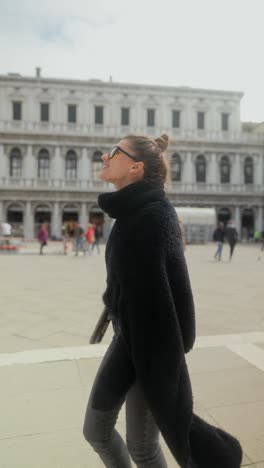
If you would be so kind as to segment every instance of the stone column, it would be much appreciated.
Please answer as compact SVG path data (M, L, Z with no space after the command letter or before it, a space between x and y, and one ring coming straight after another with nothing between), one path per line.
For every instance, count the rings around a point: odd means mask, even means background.
M232 164L231 171L231 183L239 185L243 184L243 180L241 180L241 167L240 154L235 154L232 162L232 157L231 160Z
M51 234L52 236L56 236L56 238L61 238L61 229L62 221L60 211L59 203L56 200L53 205L52 219L51 228Z
M81 182L81 187L83 188L87 188L87 182L89 178L89 172L88 153L86 146L85 148L82 148L82 152L80 162L79 168L80 166L79 173L79 179Z
M190 184L192 184L194 181L194 166L192 158L192 154L191 152L187 152L186 154L186 158L184 166L184 172L183 183Z
M264 210L263 206L258 206L257 209L256 223L255 227L258 231L262 232L264 228L264 224L263 211Z
M2 144L0 144L0 180L3 178L8 177L7 169L7 165L6 163L7 161L6 156L4 150L4 145Z
M24 160L24 171L23 171L25 179L36 179L37 175L37 161L34 156L33 153L31 144L27 146L27 151Z
M219 183L218 172L218 166L215 153L212 153L210 157L210 163L209 176L207 180L207 183L211 185L216 185Z
M32 239L35 237L34 232L34 225L32 208L31 203L30 201L27 201L25 206L24 221L24 235L25 239Z
M61 150L59 146L56 146L53 160L53 167L52 176L53 180L58 181L64 179L65 175L64 169L63 160L61 153Z
M240 211L241 211L239 206L236 206L235 208L234 225L237 230L240 239L241 235L241 215Z
M92 162L93 152L94 151L91 150L87 151L87 179L91 184L92 180Z
M86 233L86 231L88 224L88 215L87 204L84 202L81 203L80 218L80 223Z
M255 162L255 158L253 159L254 161L254 184L258 185L263 187L264 183L264 160L263 162L264 157L261 153L258 157L257 162Z
M4 204L1 200L0 203L0 224L3 222L5 222L4 215Z

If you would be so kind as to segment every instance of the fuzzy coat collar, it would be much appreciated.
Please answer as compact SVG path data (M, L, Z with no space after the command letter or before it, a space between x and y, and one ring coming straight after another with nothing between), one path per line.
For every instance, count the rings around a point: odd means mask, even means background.
M140 180L140 181L130 184L115 192L99 194L98 203L101 209L105 212L112 218L121 218L130 214L149 203L163 200L165 197L165 193L163 185L158 184L154 185L144 180Z

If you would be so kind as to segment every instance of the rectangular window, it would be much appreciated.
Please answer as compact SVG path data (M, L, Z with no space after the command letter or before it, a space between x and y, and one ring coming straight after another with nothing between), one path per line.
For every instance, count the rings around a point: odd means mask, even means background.
M180 128L180 111L176 110L173 110L172 113L172 127L175 128Z
M200 129L204 129L205 127L205 114L206 113L198 111L200 112L197 112L197 128Z
M221 118L221 123L222 131L228 131L229 129L229 114L227 113L222 113Z
M40 106L40 120L43 122L48 122L49 120L49 103L41 103Z
M103 106L95 106L95 124L103 124L103 110L104 110Z
M129 125L129 108L125 107L122 107L121 112L121 125Z
M22 102L18 101L13 101L13 120L21 120L22 118Z
M154 127L155 125L155 109L147 109L147 126L150 127Z
M68 105L68 122L71 123L76 123L77 121L77 106L75 105Z

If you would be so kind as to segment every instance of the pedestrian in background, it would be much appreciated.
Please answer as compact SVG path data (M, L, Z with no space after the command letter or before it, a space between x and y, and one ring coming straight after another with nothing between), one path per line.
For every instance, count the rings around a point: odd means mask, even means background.
M225 231L225 238L227 241L229 245L230 249L229 260L231 261L234 251L236 244L238 240L238 233L236 229L230 221L230 224L229 222Z
M214 256L215 259L218 259L218 261L221 261L222 252L223 248L225 233L224 224L221 222L220 221L218 226L215 230L213 234L213 239L217 244L217 248L216 252Z
M42 223L39 229L37 236L38 240L40 244L40 250L39 254L42 255L43 255L43 250L44 246L47 246L48 238L48 231L47 227L45 223Z
M86 251L84 245L84 230L79 222L77 222L75 227L74 230L75 248L75 256L78 256L79 249L83 251L84 256L86 255Z
M100 249L99 247L100 241L102 237L103 233L102 229L102 225L101 224L97 224L95 225L94 238L94 242L92 246L92 253L95 247L97 248L97 253L100 254Z
M86 234L86 238L88 246L88 251L90 256L92 253L92 248L95 241L95 225L89 222L87 232Z

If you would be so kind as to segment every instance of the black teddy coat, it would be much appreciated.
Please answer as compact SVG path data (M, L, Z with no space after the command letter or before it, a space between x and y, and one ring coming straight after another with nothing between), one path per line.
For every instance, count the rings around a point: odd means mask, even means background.
M114 192L99 195L99 206L111 217L116 219L109 238L106 250L107 280L107 288L103 298L106 306L110 308L113 318L118 325L137 377L140 382L153 415L162 434L175 459L182 468L239 468L241 464L242 452L239 442L229 434L208 424L193 413L192 390L184 355L193 347L195 339L195 317L192 293L187 269L182 247L180 229L174 208L165 195L163 186L154 186L142 180Z

